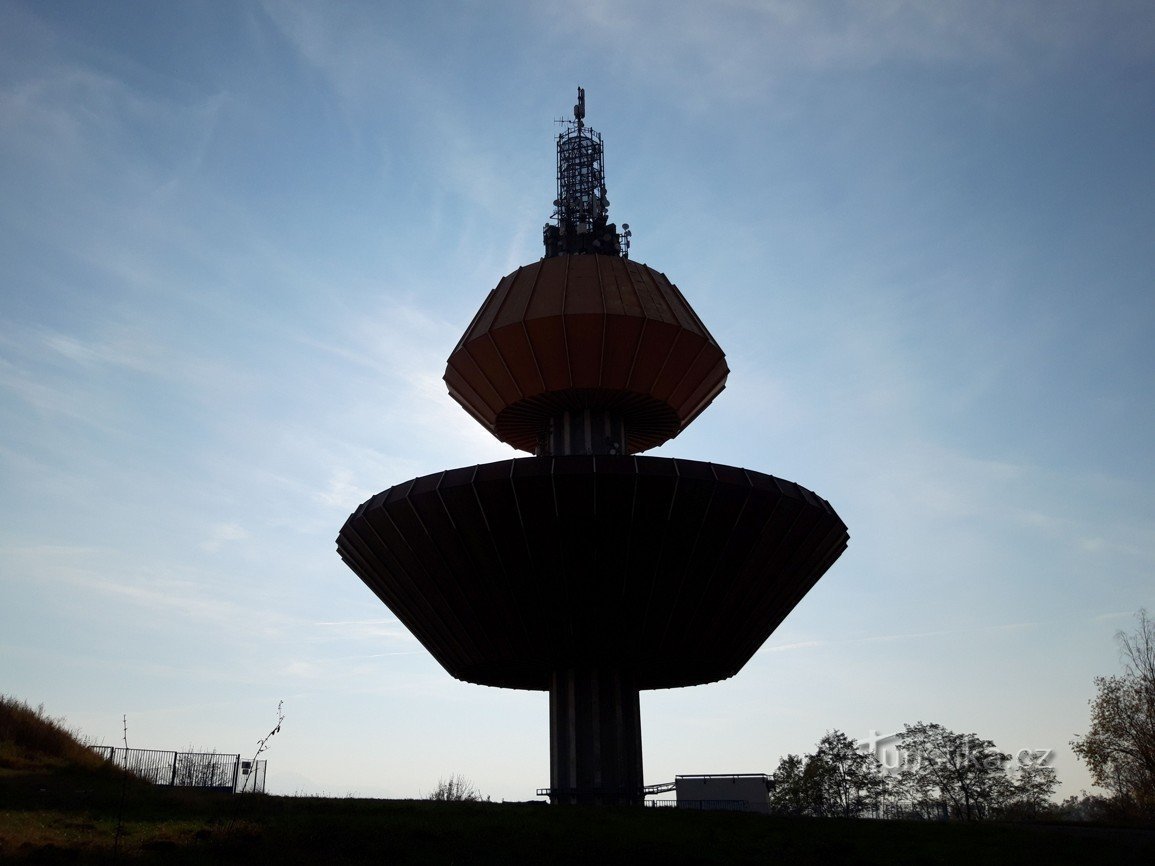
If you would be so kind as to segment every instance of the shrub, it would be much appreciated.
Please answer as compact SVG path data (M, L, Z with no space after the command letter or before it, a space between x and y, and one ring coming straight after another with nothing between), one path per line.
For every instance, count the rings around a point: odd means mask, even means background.
M454 802L473 802L482 800L480 792L473 783L461 774L456 774L440 779L436 789L428 795L428 799L433 801Z

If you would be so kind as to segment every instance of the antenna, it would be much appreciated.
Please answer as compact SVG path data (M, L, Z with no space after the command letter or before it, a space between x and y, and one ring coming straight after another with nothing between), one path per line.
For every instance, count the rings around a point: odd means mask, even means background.
M554 201L553 223L547 223L542 232L546 258L562 255L593 254L624 256L628 253L629 240L618 233L616 225L608 222L609 201L606 192L604 165L604 149L601 134L585 125L586 108L584 88L578 86L578 98L573 110L574 119L558 121L566 127L557 137L557 196Z

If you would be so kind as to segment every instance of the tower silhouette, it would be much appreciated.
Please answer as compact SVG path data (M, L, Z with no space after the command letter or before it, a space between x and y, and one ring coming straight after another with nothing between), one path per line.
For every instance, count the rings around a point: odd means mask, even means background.
M628 258L630 227L609 224L602 137L585 125L585 93L580 87L573 118L557 138L557 199L544 233L545 257L504 277L489 294L449 358L444 378L452 397L498 439L534 456L439 472L396 485L364 502L347 520L336 539L340 556L454 678L485 685L550 692L551 802L636 804L644 799L639 690L707 684L736 674L847 546L847 528L827 502L798 484L750 470L699 461L636 456L678 435L724 389L729 372L724 353L680 292L662 273Z

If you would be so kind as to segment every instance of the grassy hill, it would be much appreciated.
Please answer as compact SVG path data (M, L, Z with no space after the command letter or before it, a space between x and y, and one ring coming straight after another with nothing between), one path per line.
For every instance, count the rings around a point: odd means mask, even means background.
M83 746L65 725L17 701L0 697L0 862L31 863L324 863L599 864L730 864L761 863L820 864L1008 864L1034 860L1047 864L1155 862L1155 831L1067 824L940 823L770 818L745 814L682 812L664 809L556 809L537 804L448 803L220 794L197 790L160 788L126 777Z

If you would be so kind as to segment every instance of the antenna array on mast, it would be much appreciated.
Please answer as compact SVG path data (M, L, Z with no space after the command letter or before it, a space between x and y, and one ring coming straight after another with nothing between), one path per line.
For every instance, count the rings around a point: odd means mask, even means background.
M553 222L546 224L543 231L546 258L562 255L593 253L628 257L629 239L630 234L628 224L623 224L623 233L619 233L616 225L608 222L609 201L606 195L603 140L599 133L585 126L585 89L579 87L573 120L558 121L568 126L557 138L557 197L554 202Z

